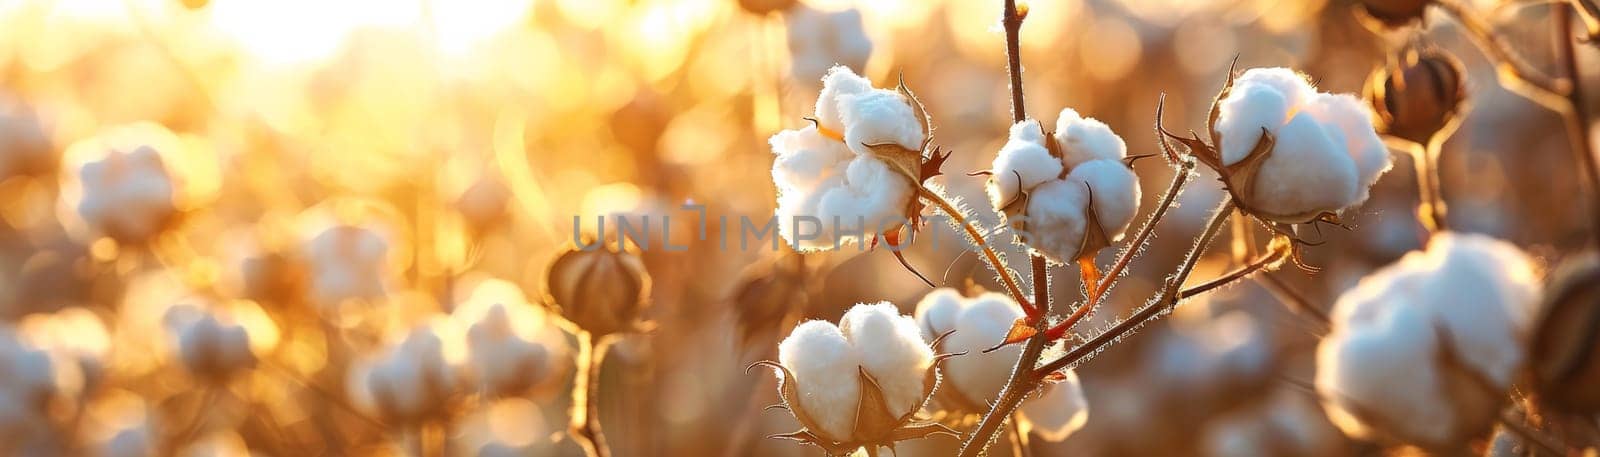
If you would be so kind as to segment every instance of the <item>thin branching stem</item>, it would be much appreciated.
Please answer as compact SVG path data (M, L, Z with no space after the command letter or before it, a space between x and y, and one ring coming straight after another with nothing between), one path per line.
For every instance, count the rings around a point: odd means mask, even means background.
M1203 294L1224 286L1237 282L1258 272L1268 270L1283 260L1288 252L1281 250L1275 250L1258 256L1254 259L1235 269L1203 283L1181 290L1178 295L1179 300Z
M1567 82L1544 75L1523 59L1493 28L1475 9L1459 0L1436 0L1435 4L1462 25L1468 36L1490 59L1496 66L1498 77L1502 86L1522 96L1551 110L1564 113L1570 108L1566 100Z
M1327 328L1330 318L1326 310L1313 304L1298 291L1271 274L1263 274L1255 277L1255 278L1265 289L1281 302L1286 304L1296 313L1309 316L1324 328Z
M1226 221L1236 208L1231 197L1226 199L1212 216L1205 229L1190 248L1178 270L1166 279L1166 284L1158 297L1137 311L1129 318L1118 323L1108 330L1072 349L1061 357L1044 364L1035 370L1035 376L1043 376L1073 366L1103 350L1144 325L1168 313L1184 298L1181 287L1206 249L1220 232Z
M587 457L610 457L611 453L606 443L598 418L597 397L600 370L609 344L609 339L605 337L597 337L586 331L578 331L577 335L579 351L576 358L576 370L571 392L571 419L569 425L569 433L583 449Z
M1019 304L1028 316L1036 316L1041 314L1038 308L1034 306L1013 277L1012 272L1005 264L998 254L987 242L984 236L963 214L957 207L939 194L925 187L919 187L919 192L924 199L932 203L949 216L955 224L959 225L980 249L984 254L991 267L1000 278L1007 291Z
M1595 158L1590 130L1591 115L1586 102L1577 61L1575 41L1570 14L1575 9L1582 15L1584 8L1594 8L1593 3L1587 3L1581 8L1573 5L1572 9L1557 7L1552 13L1558 40L1557 44L1565 74L1569 82L1566 97L1569 109L1562 112L1574 154L1581 169L1579 173L1587 183L1591 208L1591 228L1596 241L1600 243L1600 161Z
M964 441L959 452L960 457L976 457L984 454L1021 401L1041 384L1042 378L1034 374L1033 369L1049 342L1046 331L1038 331L1028 338L1007 382L990 408L973 431ZM1002 23L1006 30L1006 43L1012 100L1013 121L1020 122L1026 119L1022 89L1019 44L1019 32L1023 19L1014 0L1004 0ZM1049 312L1048 277L1047 265L1042 257L1035 255L1031 260L1036 300L1039 305L1034 316L1042 316ZM1048 325L1046 319L1035 319L1033 325L1039 330ZM1002 264L995 264L997 272L1005 277L1009 275Z

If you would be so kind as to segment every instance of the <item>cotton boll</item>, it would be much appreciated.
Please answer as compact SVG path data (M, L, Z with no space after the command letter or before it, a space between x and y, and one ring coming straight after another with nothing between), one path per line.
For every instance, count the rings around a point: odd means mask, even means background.
M1385 435L1424 447L1443 448L1483 434L1493 422L1523 356L1525 336L1537 288L1532 261L1512 245L1480 235L1437 233L1423 252L1415 252L1361 280L1360 284L1340 297L1332 313L1333 329L1318 347L1316 385L1338 427L1355 436Z
M817 117L821 125L780 132L769 140L776 157L772 174L779 193L777 215L780 234L795 248L802 251L817 250L853 242L863 242L880 233L900 227L910 217L907 213L916 194L915 186L908 177L893 169L863 144L893 143L914 150L920 149L923 136L920 125L908 102L896 92L872 88L869 82L843 67L836 67L828 75L817 103Z
M1104 123L1093 118L1082 117L1072 108L1064 108L1058 118L1054 135L1063 155L1064 164L1068 167L1075 167L1090 160L1101 159L1116 161L1126 156L1126 143Z
M841 116L845 126L844 135L846 145L859 154L871 154L865 145L893 143L914 151L920 151L924 137L921 125L913 109L906 99L897 92L881 89L875 89L864 93L841 95L838 99Z
M864 69L873 49L873 44L866 33L861 13L856 8L830 12L813 9L803 4L798 4L784 12L784 16L787 27L787 41L791 56L790 73L795 80L809 82L833 75L829 67L841 66L858 70ZM820 118L825 118L824 111L819 108L817 112Z
M250 337L243 326L222 322L209 313L204 313L180 325L178 337L180 359L188 370L196 375L209 380L220 381L239 371L251 369L255 366L256 358L250 347Z
M1299 215L1343 208L1360 192L1357 174L1353 163L1344 153L1341 138L1331 138L1310 115L1302 113L1276 131L1276 143L1271 156L1263 163L1256 177L1251 206L1272 214Z
M882 390L890 413L898 417L912 412L921 407L925 399L925 379L932 362L933 352L922 338L917 324L909 317L899 315L898 309L887 301L873 304L857 304L841 318L839 327L861 357L861 365L878 383Z
M77 171L81 185L82 198L76 204L77 213L91 229L126 243L143 242L165 228L176 214L174 199L174 184L163 159L154 148L142 146L129 151L107 150L101 159L85 163Z
M998 209L1017 200L1019 191L1031 189L1047 181L1059 178L1065 166L1060 159L1053 156L1043 143L1043 137L1037 122L1023 121L1012 126L1011 137L998 153L993 163L992 176L988 187L991 204Z
M851 151L841 143L822 136L816 130L815 125L798 130L784 130L773 136L769 141L773 151L777 154L773 169L773 179L781 191L791 189L802 192L817 188L827 178L838 173L838 169L854 158Z
M307 241L305 250L309 263L309 290L312 302L324 306L335 306L349 300L374 300L385 296L387 287L386 265L390 242L377 232L365 227L350 225L338 225L327 228Z
M948 337L943 352L957 353L966 352L964 356L955 357L944 363L947 378L966 399L968 404L976 406L996 397L1010 377L1012 369L1021 351L1020 345L1011 345L986 354L981 351L995 346L1004 340L1013 323L1023 315L1018 305L1002 295L994 293L985 293L966 304L955 323L955 332Z
M931 342L943 334L955 329L958 317L962 311L964 298L959 292L951 288L938 288L925 295L919 302L914 313L914 317L920 327L924 339Z
M1219 104L1219 115L1216 127L1221 139L1220 150L1223 163L1232 164L1244 159L1258 144L1263 132L1272 132L1282 125L1289 115L1290 105L1285 95L1274 87L1263 85L1241 85L1236 82L1233 92Z
M1088 192L1082 184L1059 180L1053 180L1040 185L1030 197L1026 215L1021 221L1011 221L1015 229L1019 222L1026 228L1016 230L1030 247L1054 261L1063 262L1072 260L1079 254L1086 228L1085 209L1088 205Z
M1230 176L1230 182L1243 207L1259 216L1278 222L1303 223L1327 213L1336 213L1366 200L1369 188L1390 166L1390 156L1373 128L1371 116L1356 97L1346 94L1318 93L1305 77L1285 68L1259 68L1246 71L1235 80L1229 93L1220 101L1215 133L1220 136L1219 153L1222 167L1241 164L1253 152L1265 133L1276 141L1255 171Z
M859 378L860 356L854 346L835 325L825 321L808 321L799 325L779 344L779 358L781 365L793 375L799 395L799 405L788 405L792 408L797 406L804 414L812 419L821 430L813 430L840 441L849 438L853 430L862 387Z
M1087 423L1089 415L1087 402L1080 382L1074 371L1065 370L1063 379L1040 388L1041 392L1025 401L1019 409L1022 420L1026 422L1034 435L1046 441L1057 442L1064 440L1073 433L1081 429Z
M834 132L842 134L846 128L844 117L844 106L840 102L846 97L871 92L873 88L871 82L867 79L858 75L848 67L842 66L832 66L822 79L823 87L814 106L815 119L825 128Z
M1234 457L1295 455L1300 456L1332 456L1345 454L1345 438L1329 422L1313 399L1301 392L1281 389L1259 400L1257 404L1226 413L1207 422L1200 434L1202 455Z
M492 395L513 395L525 391L542 380L550 374L548 351L542 345L525 339L517 334L511 323L506 305L497 304L492 306L478 322L472 324L468 331L468 346L470 353L470 361L483 391Z
M375 409L384 419L401 423L414 423L442 413L447 399L454 389L454 369L444 352L444 341L433 328L419 327L374 363L365 378L365 387Z
M1132 221L1138 209L1140 194L1137 178L1129 168L1118 161L1106 160L1090 160L1074 168L1067 178L1068 183L1081 183L1087 186L1090 205L1095 212L1097 220L1108 239L1117 239L1123 235Z
M1375 183L1378 177L1389 169L1392 164L1388 149L1374 129L1371 112L1352 94L1324 94L1316 94L1311 103L1305 107L1305 112L1318 120L1331 136L1336 133L1343 137L1345 148L1355 165L1360 185L1355 201L1365 201L1367 189Z

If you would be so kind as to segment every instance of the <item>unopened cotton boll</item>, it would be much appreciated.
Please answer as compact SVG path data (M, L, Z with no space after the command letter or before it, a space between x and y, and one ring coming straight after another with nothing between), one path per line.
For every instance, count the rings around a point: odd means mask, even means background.
M815 107L816 125L781 131L770 138L769 143L775 155L772 176L778 191L777 221L780 235L799 251L819 250L851 242L864 242L877 235L900 227L913 215L908 213L917 196L913 182L872 150L871 145L890 144L914 152L920 151L926 135L909 99L895 91L873 88L870 82L844 67L835 67L823 78L824 84Z
M1214 127L1219 139L1220 163L1226 167L1241 165L1248 159L1260 160L1259 169L1229 176L1230 187L1241 207L1255 215L1277 222L1292 223L1308 222L1327 214L1334 214L1365 201L1370 187L1392 165L1387 149L1374 130L1370 112L1353 95L1318 92L1304 76L1286 68L1258 68L1248 70L1234 80L1232 88L1219 104L1219 116ZM1276 141L1268 151L1255 152L1266 134ZM1263 159L1251 154L1267 154Z
M308 262L308 290L312 302L325 307L333 307L351 300L379 300L387 294L387 276L390 241L378 232L368 227L349 225L335 225L320 232L306 243L305 252Z
M802 3L793 5L784 12L788 47L790 51L790 73L795 80L807 82L817 81L833 67L837 65L860 71L864 69L873 49L873 44L866 33L861 13L854 8L835 11L823 11L812 8Z
M1005 215L1007 223L1028 247L1054 261L1067 262L1092 255L1124 234L1137 212L1141 189L1137 177L1123 160L1127 154L1126 143L1101 121L1082 116L1070 108L1061 110L1054 133L1046 135L1038 121L1026 120L1011 126L1008 142L999 150L990 171L988 193L991 204Z
M1407 140L1420 145L1426 145L1445 130L1457 117L1466 97L1463 65L1453 56L1441 50L1409 48L1387 66L1375 70L1369 78L1366 89L1372 109L1378 115L1379 129L1383 133Z
M888 429L904 425L930 396L929 374L934 362L933 351L923 339L917 324L911 317L899 315L893 304L882 302L874 304L859 304L847 312L838 326L825 321L809 321L801 324L779 344L779 377L785 381L780 390L788 407L812 435L816 436L824 447L846 443L860 445L887 438L880 436L862 436L863 431ZM876 406L861 403L867 398L881 398L892 423L861 424L858 411Z
M641 259L627 249L618 249L617 241L588 246L584 249L573 249L560 255L551 265L547 274L547 286L551 297L565 319L597 337L635 329L641 314L648 304L650 278Z
M1433 236L1425 251L1410 253L1395 264L1376 271L1340 297L1332 312L1332 331L1318 346L1315 386L1336 425L1355 437L1381 436L1432 449L1452 449L1469 439L1485 435L1495 420L1518 367L1522 365L1537 289L1533 262L1514 245L1481 235L1440 233Z

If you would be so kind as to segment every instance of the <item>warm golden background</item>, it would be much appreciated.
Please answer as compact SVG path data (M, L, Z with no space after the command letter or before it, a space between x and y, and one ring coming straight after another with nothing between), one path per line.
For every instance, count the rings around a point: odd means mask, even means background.
M766 217L774 207L768 135L804 123L820 77L793 66L783 15L751 13L732 0L0 0L0 317L0 455L384 455L446 451L450 455L582 455L565 434L573 341L542 311L548 262L572 243L574 215L669 214L689 251L642 253L652 278L650 333L625 337L613 348L601 375L600 415L616 455L820 455L817 450L759 437L796 428L789 414L759 410L776 401L770 374L743 371L747 363L774 355L778 313L741 313L737 310L803 306L805 316L834 319L856 301L892 300L908 312L927 289L885 252L825 254L807 259L827 275L785 303L740 303L733 292L765 264L789 260L785 253L727 250L692 241L693 219L676 207L692 200L716 215ZM1325 91L1357 92L1392 42L1420 41L1450 50L1467 64L1471 110L1440 164L1455 229L1496 234L1553 261L1582 243L1577 176L1558 117L1500 88L1489 65L1446 17L1433 18L1426 34L1369 31L1346 0L1034 0L1021 39L1029 108L1049 119L1064 105L1105 121L1128 140L1132 154L1156 152L1151 122L1159 93L1167 93L1167 125L1197 129L1234 56L1242 66L1291 66L1312 75ZM1080 369L1091 406L1088 426L1063 443L1035 443L1036 455L1189 455L1223 449L1218 437L1253 429L1264 443L1286 436L1263 411L1270 404L1308 402L1313 330L1254 285L1241 285L1188 305ZM874 49L860 72L885 86L902 73L935 119L937 143L954 152L943 181L955 195L982 202L982 179L963 174L988 167L1010 121L998 0L801 0L818 11L858 8ZM469 372L476 354L466 334L489 302L511 306L517 334L547 346L545 377L511 395L485 395L471 381L452 383L426 426L393 420L364 392L366 371L419 325L437 333L444 364ZM82 175L102 133L131 124L133 141L161 144L177 216L150 237L103 237L74 210L93 180ZM1356 231L1324 230L1328 244L1308 251L1320 274L1277 272L1323 305L1363 274L1420 245L1410 167L1403 159L1351 218ZM214 377L183 363L178 307L203 309L247 330L254 369ZM1200 215L1179 211L1108 303L1124 312L1150 291L1199 226ZM1539 68L1553 71L1545 9L1478 0L1480 7ZM907 258L937 283L995 285L983 264L947 248L913 247ZM1372 452L1326 425L1306 432L1331 456ZM945 455L957 441L938 438L902 447L901 456ZM1146 200L1154 200L1170 171L1142 166ZM1076 295L1076 280L1061 279L1056 291ZM1586 47L1580 67L1593 71L1596 56ZM959 235L936 225L945 242Z

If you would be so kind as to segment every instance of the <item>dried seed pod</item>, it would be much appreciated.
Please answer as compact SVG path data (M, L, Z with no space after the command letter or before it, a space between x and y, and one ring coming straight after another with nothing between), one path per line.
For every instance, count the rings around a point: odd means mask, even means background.
M1360 0L1359 4L1366 13L1389 27L1400 27L1422 19L1427 7L1434 0Z
M763 15L786 10L793 6L797 2L794 0L738 0L739 6L746 11L756 15Z
M1421 144L1426 144L1455 120L1465 99L1463 66L1455 57L1443 51L1428 49L1409 49L1394 62L1373 72L1367 84L1367 97L1378 117L1376 121L1379 132Z
M790 313L798 310L803 315L809 299L805 279L805 266L796 261L801 257L798 253L753 265L743 273L741 281L730 299L739 327L742 341L748 343L759 337L774 333L785 324L785 320L791 318Z
M570 250L560 255L550 266L547 277L549 294L563 317L596 337L633 330L640 313L645 306L649 290L649 277L642 261L631 251L632 245L611 241Z
M1600 258L1590 251L1559 266L1546 289L1537 329L1533 336L1530 357L1537 388L1542 401L1551 408L1582 414L1600 413L1600 391L1594 388L1600 385Z

